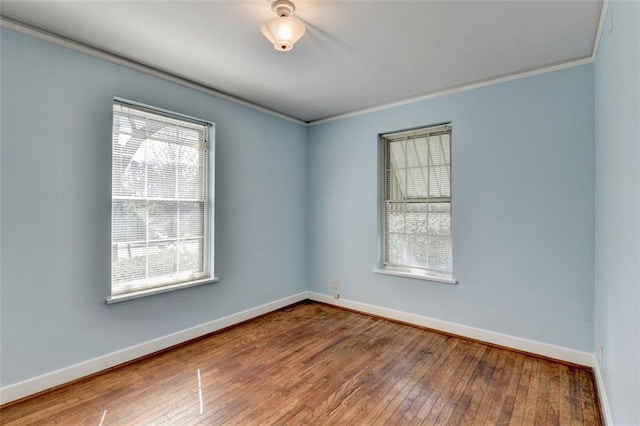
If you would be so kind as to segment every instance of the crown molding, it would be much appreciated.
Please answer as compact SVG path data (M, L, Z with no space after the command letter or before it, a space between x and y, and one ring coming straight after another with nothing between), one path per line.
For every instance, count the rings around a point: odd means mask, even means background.
M511 81L534 76L560 70L567 68L576 67L593 62L593 56L587 57L543 67L530 70L513 73L487 79L471 83L431 92L425 94L375 106L356 110L349 112L313 121L306 123L310 126L322 124L342 119L380 111L439 97L445 96L490 86Z
M599 21L598 28L591 57L592 60L595 61L599 48L602 32L604 28L604 25L608 9L609 4L609 0L603 0L603 4Z
M597 54L610 0L603 0L598 27L591 55L586 57L542 67L503 75L410 97L403 99L374 106L355 110L315 120L305 121L248 101L160 69L117 55L113 53L48 32L5 17L0 16L0 26L67 48L97 57L107 61L140 71L151 75L252 109L292 122L306 126L318 125L342 119L371 113L439 97L490 86L511 81L578 66L594 62Z
M150 66L96 47L67 38L53 33L36 28L12 19L0 15L0 26L56 45L93 56L109 62L133 69L164 80L225 100L301 125L308 125L305 121L296 118L248 101L226 93L158 68Z
M320 119L307 122L308 126L317 125L350 117L366 114L425 100L489 86L515 80L582 65L594 62L596 58L610 0L603 0L597 31L591 55L587 57L537 68L496 77L492 77L487 79L431 92L425 94L375 106L356 110Z

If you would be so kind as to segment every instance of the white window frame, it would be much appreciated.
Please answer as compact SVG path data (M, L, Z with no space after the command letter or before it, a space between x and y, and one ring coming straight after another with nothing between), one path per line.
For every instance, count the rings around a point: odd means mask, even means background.
M378 136L379 152L379 170L378 174L379 184L379 209L378 213L379 221L378 256L378 265L373 269L375 273L405 277L452 284L457 284L453 277L453 251L451 251L451 271L441 271L401 264L393 264L388 261L386 242L388 233L386 220L387 214L387 201L386 174L389 169L387 162L389 157L390 142L424 136L446 132L450 134L449 153L449 181L450 193L448 198L425 198L421 200L428 204L434 202L448 202L450 206L450 230L451 248L453 244L453 222L452 179L453 163L451 154L452 144L452 126L451 122L401 131L382 134Z
M205 184L203 247L204 271L193 279L186 278L182 280L162 283L162 282L146 284L138 288L132 288L128 290L119 289L114 291L114 280L110 277L110 297L105 300L108 304L176 290L220 281L214 274L214 238L215 186L215 124L211 121L200 119L125 99L114 97L112 117L115 116L115 110L118 106L128 108L144 115L154 116L160 119L165 119L169 122L178 122L194 124L208 128L208 136L205 142L205 180ZM115 201L122 201L111 192L112 207ZM111 248L113 248L113 215L110 242ZM109 271L113 271L111 258ZM112 155L113 157L113 141L112 143ZM114 134L112 129L112 139ZM113 164L112 156L110 160ZM114 176L112 171L112 181Z

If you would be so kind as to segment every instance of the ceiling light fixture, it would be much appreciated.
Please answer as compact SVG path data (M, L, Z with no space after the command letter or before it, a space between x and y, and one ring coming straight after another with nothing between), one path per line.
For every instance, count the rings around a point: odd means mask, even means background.
M273 45L276 50L281 51L288 51L292 49L294 45L305 33L305 26L299 21L291 17L295 9L294 3L288 0L277 0L272 3L271 8L274 13L279 17L270 20L263 23L261 29L262 33Z

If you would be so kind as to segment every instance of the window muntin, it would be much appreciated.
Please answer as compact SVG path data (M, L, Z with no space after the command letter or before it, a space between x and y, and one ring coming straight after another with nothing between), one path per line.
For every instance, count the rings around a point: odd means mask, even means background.
M433 275L450 278L452 271L451 202L451 125L447 124L410 131L381 135L382 165L381 170L382 192L382 233L381 268L423 275Z
M208 252L209 248L208 147L211 130L210 123L199 122L180 116L114 100L113 108L112 157L112 185L111 296L115 297L151 289L160 289L182 283L187 284L210 277Z

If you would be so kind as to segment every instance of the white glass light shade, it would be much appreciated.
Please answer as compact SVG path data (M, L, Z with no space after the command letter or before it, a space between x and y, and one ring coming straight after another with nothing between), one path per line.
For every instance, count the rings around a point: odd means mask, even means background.
M306 30L304 25L300 22L290 17L282 16L268 21L262 24L261 30L263 35L270 41L273 43L275 49L279 51L287 51L292 49L294 44L304 35Z

